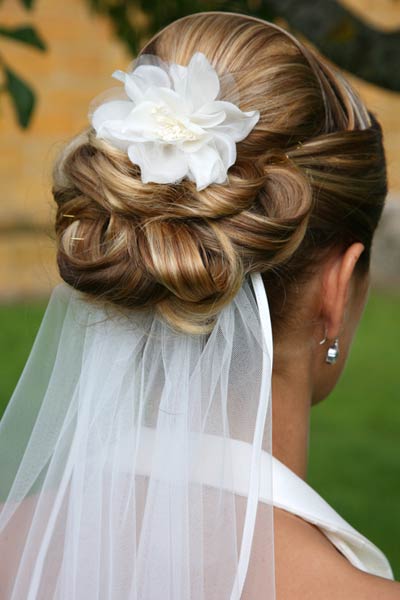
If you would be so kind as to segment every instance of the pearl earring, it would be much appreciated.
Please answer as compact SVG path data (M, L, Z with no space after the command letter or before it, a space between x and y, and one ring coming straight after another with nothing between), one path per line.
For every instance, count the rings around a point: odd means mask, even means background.
M328 348L325 360L326 363L330 364L334 364L337 360L339 356L339 345L338 338L335 338L334 341L330 347Z

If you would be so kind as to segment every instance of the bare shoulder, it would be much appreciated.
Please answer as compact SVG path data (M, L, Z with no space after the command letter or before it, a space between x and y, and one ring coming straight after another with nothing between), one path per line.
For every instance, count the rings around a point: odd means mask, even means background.
M295 515L284 510L274 507L276 578L277 600L377 600L400 600L400 583L392 581L366 573L355 567L345 558L317 527Z

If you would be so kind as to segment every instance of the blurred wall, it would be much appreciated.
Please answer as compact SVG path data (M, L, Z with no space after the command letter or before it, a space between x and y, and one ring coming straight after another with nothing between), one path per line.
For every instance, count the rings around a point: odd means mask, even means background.
M1 134L0 171L1 189L0 212L0 300L16 299L22 295L30 297L48 295L53 285L60 280L56 269L54 245L51 228L54 209L50 188L52 162L60 146L87 123L87 108L90 100L100 92L116 84L110 75L115 68L125 69L132 59L119 41L113 37L110 23L104 18L90 13L85 0L38 0L32 13L24 11L17 0L4 0L0 8L0 23L6 25L21 25L28 22L34 24L48 45L48 52L42 53L18 43L0 39L1 51L9 65L34 86L38 96L36 110L29 128L25 132L17 126L10 99L3 94L0 98L1 105L0 124ZM396 211L387 218L388 225L393 228L393 221L399 219L393 235L396 241L400 236L400 171L399 167L400 135L400 95L379 89L348 75L372 110L376 112L383 125L386 140L389 174L391 210ZM343 0L344 4L372 20L380 27L400 26L400 3L389 0ZM389 271L387 259L382 259L386 277L394 280L398 269L397 260L389 244L389 258L393 263L394 275ZM374 269L374 278L379 281L381 269ZM388 233L384 233L383 247L387 246Z
M16 123L10 98L4 95L0 97L1 106L0 125L1 132L0 171L1 190L0 209L0 298L14 298L22 294L30 296L47 294L54 283L60 280L56 270L54 244L51 238L51 221L54 211L50 188L52 162L59 147L76 132L87 124L87 108L91 99L105 88L118 84L110 75L117 68L125 68L131 59L122 45L113 37L109 20L90 12L84 0L38 0L31 12L24 11L17 0L4 0L0 8L0 23L6 25L20 25L28 22L34 24L48 45L48 52L40 52L16 42L0 39L1 51L10 66L34 87L37 93L37 106L30 125L26 131L21 130Z

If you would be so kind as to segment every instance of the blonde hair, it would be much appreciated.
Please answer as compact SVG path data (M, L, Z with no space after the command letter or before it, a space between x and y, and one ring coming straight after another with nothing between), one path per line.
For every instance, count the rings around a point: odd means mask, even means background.
M267 290L275 334L286 319L289 309L282 299L288 297L292 283L307 278L327 251L361 241L366 248L357 268L367 270L373 233L377 226L387 191L386 169L381 127L346 80L319 55L277 25L244 14L210 11L179 18L155 35L140 52L155 54L167 61L186 65L195 51L202 51L219 74L232 73L240 94L240 110L260 110L260 119L248 136L237 144L237 162L228 170L229 184L212 184L198 193L194 182L185 179L179 184L141 183L139 167L131 163L125 153L97 137L90 127L65 148L55 164L53 192L57 207L55 227L58 244L57 262L62 279L91 297L127 308L144 309L154 308L177 330L196 334L210 332L220 310L235 297L247 273L261 271Z

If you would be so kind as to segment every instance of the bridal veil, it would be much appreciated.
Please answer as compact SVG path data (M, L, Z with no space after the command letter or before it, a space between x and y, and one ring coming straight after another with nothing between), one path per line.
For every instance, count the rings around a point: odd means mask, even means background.
M218 314L212 332L195 334L176 330L155 310L121 309L110 303L92 302L89 296L63 282L54 287L29 357L0 424L0 526L2 565L2 598L12 600L238 600L256 588L265 600L275 599L273 538L271 428L272 333L268 302L260 272L246 275L239 290ZM259 111L243 112L230 101L238 98L233 79L227 72L221 79L203 54L195 52L188 66L168 65L154 56L141 55L130 73L115 72L125 83L125 97L107 92L90 116L97 132L140 162L142 178L160 183L176 181L185 173L196 181L199 190L215 181L222 183L236 155L236 142L244 138L259 119ZM220 83L225 85L224 99L219 101ZM258 499L262 480L263 502Z
M248 276L233 301L221 311L211 334L193 335L175 331L153 311L142 312L113 310L90 302L83 294L63 282L54 287L28 359L0 424L0 493L1 599L11 600L63 599L67 600L238 600L257 586L266 600L275 599L271 472L271 460L260 462L261 454L271 457L271 393L272 339L267 297L259 272ZM271 499L271 503L259 502L260 478Z

